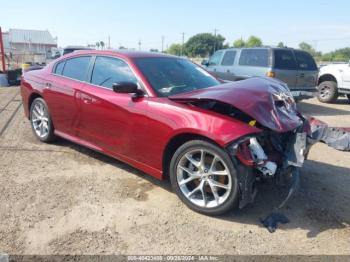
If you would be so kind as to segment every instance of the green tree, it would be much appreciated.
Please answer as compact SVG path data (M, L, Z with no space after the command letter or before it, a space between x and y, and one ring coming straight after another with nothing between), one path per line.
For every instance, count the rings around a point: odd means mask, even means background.
M224 45L225 38L221 35L220 34L215 36L213 34L209 33L201 33L195 35L188 39L188 40L185 45L184 52L189 56L196 57L194 56L206 57L214 52L214 50L223 49Z
M303 41L303 42L300 43L299 46L300 49L305 51L312 55L317 61L323 60L322 59L322 54L321 52L317 52L312 46L312 45L309 44Z
M100 46L100 42L96 42L96 46L98 50Z
M241 38L242 39L238 39L234 41L233 46L233 47L238 48L242 48L246 46L246 45L245 41Z
M309 53L315 58L318 60L319 60L322 55L322 53L321 52L317 52L311 45L305 42L301 42L299 45L299 47L300 49L305 51Z
M279 42L277 46L277 47L282 48L286 47L283 42Z
M261 39L255 36L250 36L247 41L241 38L234 41L233 46L233 47L238 48L249 47L247 48L256 47L261 47L263 44Z
M315 51L315 49L309 44L305 42L301 42L299 45L299 48L302 50L306 51L310 53L314 53Z
M327 61L344 62L348 62L350 59L350 47L345 48L339 49L328 53L323 54L321 58L322 61Z
M172 44L167 50L166 52L169 54L176 55L176 56L180 56L181 54L182 49L182 45L180 44Z
M248 40L246 42L246 47L250 47L248 48L255 47L261 47L262 45L262 40L259 38L255 36L250 36Z

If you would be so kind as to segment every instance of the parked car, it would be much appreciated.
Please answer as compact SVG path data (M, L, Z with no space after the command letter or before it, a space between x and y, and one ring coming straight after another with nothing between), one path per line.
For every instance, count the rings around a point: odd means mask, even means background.
M333 64L328 65L324 66L320 69L318 81L318 98L320 102L330 103L335 102L340 95L346 95L350 102L350 60L349 63Z
M81 46L68 46L64 48L63 51L63 55L65 55L75 51L82 50L92 50L92 48Z
M241 207L253 201L256 194L255 182L258 178L280 176L289 172L297 172L297 167L301 166L312 142L323 139L322 135L327 133L316 130L327 126L318 122L316 127L310 127L313 122L301 116L297 111L295 103L286 85L280 81L270 78L256 78L224 84L199 66L186 59L157 53L104 51L91 50L74 52L58 59L40 70L28 71L22 76L21 91L25 115L30 121L34 135L42 142L51 142L61 137L121 160L159 179L170 178L173 189L184 203L195 211L210 215L223 214L237 204ZM319 137L305 140L305 132L312 136L311 130Z
M209 61L205 62L206 69L214 75L222 79L232 81L236 81L256 76L265 76L279 79L287 84L293 95L298 98L303 98L315 96L316 91L318 71L317 66L312 56L307 52L290 48L276 48L264 47L262 48L248 48L230 49L218 50L210 57Z

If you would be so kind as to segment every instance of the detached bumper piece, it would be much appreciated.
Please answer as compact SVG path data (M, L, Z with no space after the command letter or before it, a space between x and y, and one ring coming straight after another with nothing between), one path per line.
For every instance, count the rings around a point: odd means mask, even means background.
M345 131L344 129L338 128L329 128L325 129L323 134L320 140L321 141L325 143L329 146L342 151L350 151L350 132Z
M330 127L326 124L312 117L309 121L311 134L308 136L310 137L309 142L313 144L319 141L324 143L333 148L342 151L350 151L350 128L340 128Z
M317 142L322 142L333 148L343 151L350 151L350 128L338 128L328 127L328 125L315 118L305 119L303 126L299 128L290 139L284 158L284 167L292 166L292 183L287 196L279 206L269 215L264 219L260 219L260 221L268 230L271 233L275 232L279 223L284 224L289 222L288 218L277 211L285 206L285 205L298 189L300 178L300 169L303 165L306 156L311 146Z

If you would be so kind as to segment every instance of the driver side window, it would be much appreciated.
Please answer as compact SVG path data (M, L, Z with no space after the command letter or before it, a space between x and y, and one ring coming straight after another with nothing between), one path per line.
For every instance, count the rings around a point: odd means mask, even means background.
M209 66L214 66L219 65L222 59L223 53L223 51L217 51L210 57L209 62Z
M116 58L100 56L96 58L94 66L91 77L91 83L95 85L104 87L112 89L114 83L126 81L131 82L137 83L138 82L134 74L128 65L128 64L121 60Z

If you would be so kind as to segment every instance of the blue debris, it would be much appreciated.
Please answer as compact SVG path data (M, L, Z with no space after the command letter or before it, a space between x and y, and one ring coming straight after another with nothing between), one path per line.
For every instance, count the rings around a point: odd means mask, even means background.
M279 223L284 224L288 223L290 222L288 218L284 215L280 213L276 212L273 212L264 219L260 219L260 221L268 230L271 233L275 232Z
M300 176L299 167L294 167L292 171L292 183L291 187L287 196L281 204L269 215L264 219L260 219L260 221L268 230L271 233L275 232L277 228L279 223L284 224L288 223L290 222L288 218L284 215L280 213L276 212L281 209L282 209L292 196L294 195L298 188L300 180Z

